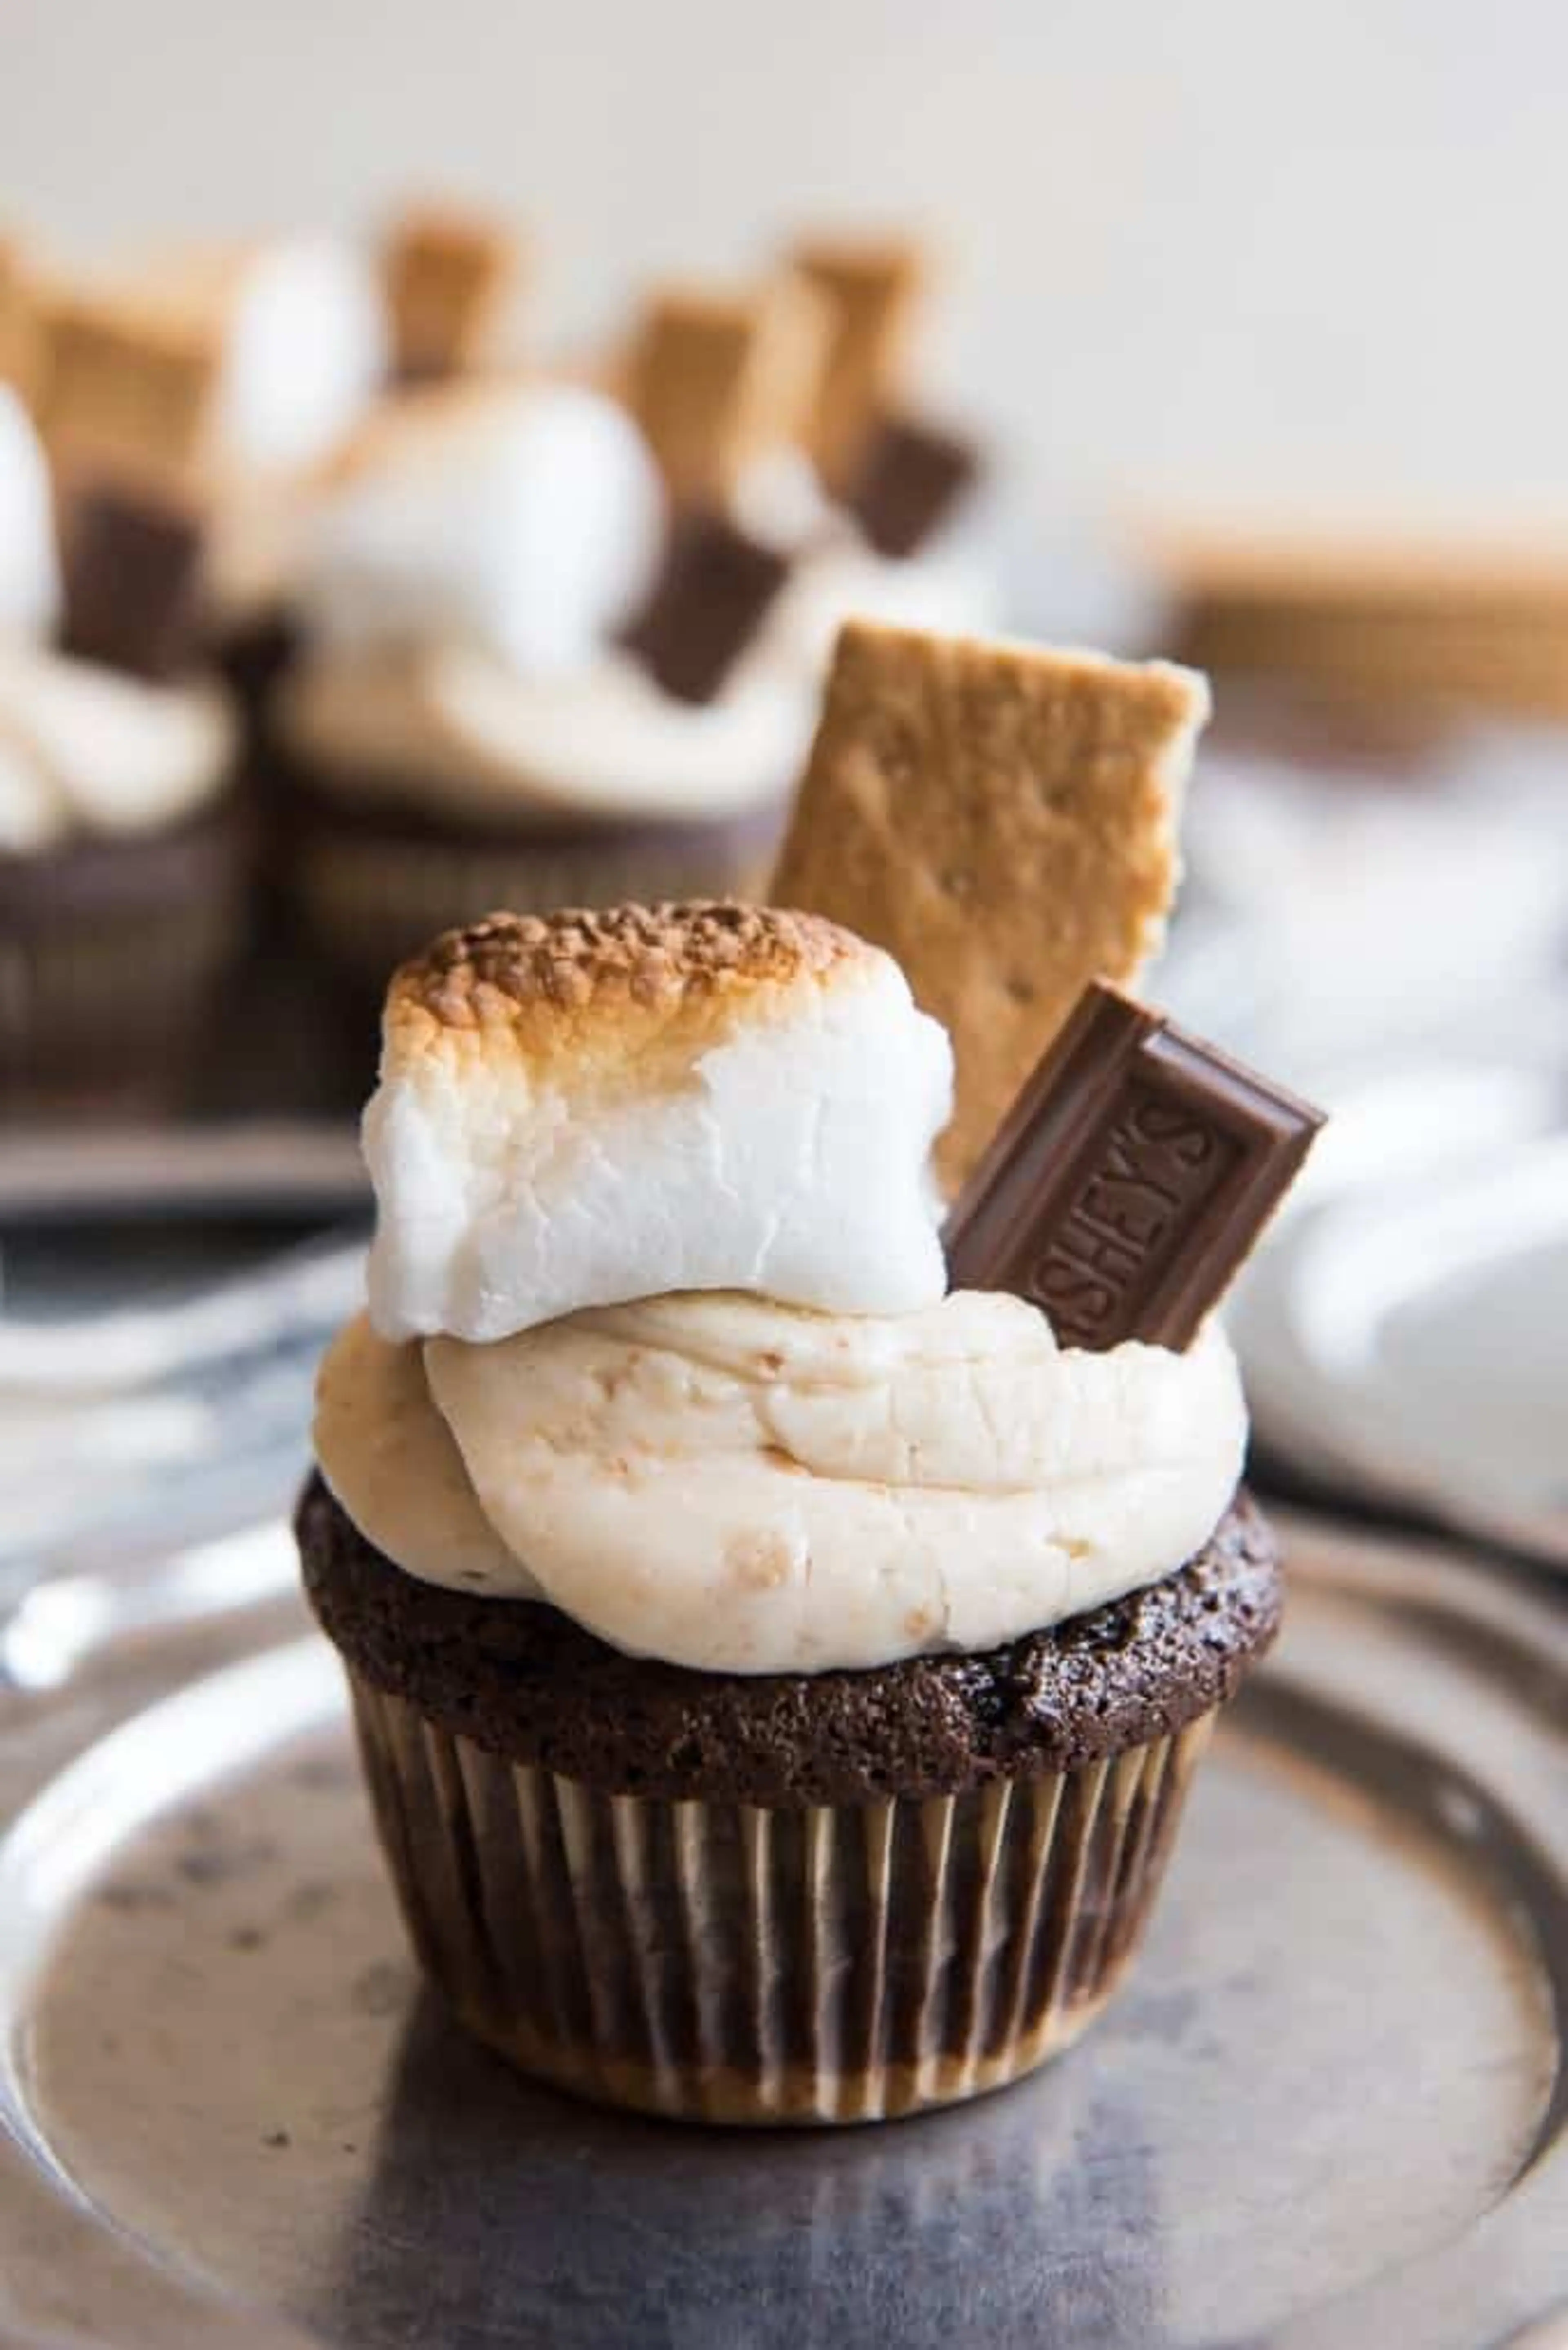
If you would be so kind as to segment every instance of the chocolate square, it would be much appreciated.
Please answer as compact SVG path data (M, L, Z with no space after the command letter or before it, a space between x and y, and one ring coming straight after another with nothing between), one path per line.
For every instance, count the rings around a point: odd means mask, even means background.
M99 484L78 490L69 504L63 538L64 613L60 640L66 651L153 681L177 673L192 657L199 634L202 532L194 515L171 502L120 484Z
M1044 1309L1063 1346L1106 1351L1130 1338L1182 1351L1220 1301L1302 1165L1324 1118L1314 1107L1116 990L1094 983L1024 1087L950 1217L944 1233L950 1287L1010 1292Z
M695 705L711 702L761 623L789 572L788 560L780 552L753 539L719 514L692 512L678 518L671 528L662 569L645 607L621 639L671 697Z
M976 480L981 469L979 453L971 442L907 417L885 415L877 422L844 501L874 547L887 556L901 558L914 555Z

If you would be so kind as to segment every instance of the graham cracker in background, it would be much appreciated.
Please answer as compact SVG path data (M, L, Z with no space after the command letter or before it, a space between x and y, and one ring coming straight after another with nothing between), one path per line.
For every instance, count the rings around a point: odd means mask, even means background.
M1132 985L1160 944L1179 876L1178 821L1194 744L1210 707L1204 679L1170 664L1129 665L1094 654L950 638L850 621L839 639L815 742L771 891L774 903L836 918L900 961L918 1001L949 1027L958 1065L955 1116L937 1152L943 1184L955 1191L986 1147L1020 1087L1093 978Z
M826 485L836 494L854 479L879 411L896 404L919 305L929 275L924 249L911 240L868 242L819 240L798 244L788 255L792 268L826 305L828 319L826 355L808 436L808 448Z
M45 336L39 302L19 243L0 237L0 381L9 386L28 408L36 411L42 392L45 369Z
M1177 640L1182 657L1216 671L1310 691L1325 701L1371 710L1425 704L1451 711L1469 705L1540 717L1568 717L1568 546L1422 542L1393 534L1382 543L1240 532L1231 535L1165 535L1153 551L1178 607Z
M805 284L788 281L729 292L677 285L659 289L649 299L627 351L622 377L622 395L648 441L675 505L722 505L749 460L805 438L816 406L827 346L828 320L826 307Z
M109 470L186 484L204 470L221 361L221 339L210 323L109 294L71 290L58 296L48 307L47 378L42 416L43 432L58 470Z
M510 227L465 211L432 206L410 211L391 229L383 252L383 279L391 324L395 369L400 380L418 381L462 374L480 364L493 345L501 316L521 279L524 257L519 239Z

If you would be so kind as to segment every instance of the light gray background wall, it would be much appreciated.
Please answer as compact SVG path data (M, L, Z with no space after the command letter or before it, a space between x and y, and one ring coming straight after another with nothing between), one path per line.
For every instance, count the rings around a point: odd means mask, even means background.
M0 215L79 251L190 220L214 228L364 220L411 185L468 192L513 205L537 223L549 263L544 299L562 329L602 318L639 272L673 263L732 266L796 215L925 219L945 233L952 279L929 351L934 382L992 416L1028 454L1034 495L1052 509L1178 505L1568 524L1568 6L1556 0L0 0Z

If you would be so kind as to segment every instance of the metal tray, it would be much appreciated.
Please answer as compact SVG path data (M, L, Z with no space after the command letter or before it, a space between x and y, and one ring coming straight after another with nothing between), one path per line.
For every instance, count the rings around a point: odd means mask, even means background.
M1395 1546L1298 1522L1288 1635L1215 1742L1151 1940L1122 2000L1079 2049L1029 2084L949 2115L857 2132L737 2137L615 2118L531 2088L462 2038L417 1987L372 1848L333 1659L289 1601L225 1626L188 1627L96 1661L54 1696L0 1705L0 2324L16 2343L285 2345L710 2345L1069 2344L1076 2349L1282 2343L1452 2350L1568 2340L1568 1610L1550 1589L1436 1547Z

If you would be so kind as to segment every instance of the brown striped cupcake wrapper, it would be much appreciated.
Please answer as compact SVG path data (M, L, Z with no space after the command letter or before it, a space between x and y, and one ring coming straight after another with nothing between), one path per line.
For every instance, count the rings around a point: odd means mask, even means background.
M93 920L73 917L47 929L15 929L0 938L0 1105L50 1109L84 1101L155 1099L186 1077L213 1010L209 993L234 943L235 908L223 897L174 908L135 908Z
M495 911L545 912L568 906L760 894L765 885L782 826L782 812L743 821L543 832L535 839L500 834L492 840L465 832L446 840L438 831L303 817L296 837L293 891L315 942L342 969L378 989L399 962L437 932Z
M1075 2040L1114 1991L1144 1929L1211 1713L1182 1731L1064 1773L998 1782L955 1795L792 1809L607 1794L533 1765L512 1763L449 1731L350 1671L358 1729L381 1837L418 1957L467 2026L529 2073L604 2103L721 2124L812 2124L883 2119L961 2100L1020 2077Z

